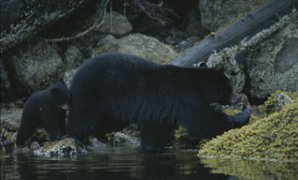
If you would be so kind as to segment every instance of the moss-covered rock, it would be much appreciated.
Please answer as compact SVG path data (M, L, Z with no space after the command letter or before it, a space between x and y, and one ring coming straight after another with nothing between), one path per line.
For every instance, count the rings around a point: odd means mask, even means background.
M200 142L201 140L198 138L197 138L190 134L189 133L186 129L180 126L179 126L177 130L175 130L174 137L173 146L176 148L183 149L196 148L196 147Z
M215 157L222 158L245 159L270 160L298 162L298 102L297 93L287 93L275 92L260 108L262 112L260 117L252 116L250 124L238 129L233 129L214 139L203 145L199 151L198 156L201 157ZM288 94L292 101L273 111L267 110L278 105L278 97L280 94Z

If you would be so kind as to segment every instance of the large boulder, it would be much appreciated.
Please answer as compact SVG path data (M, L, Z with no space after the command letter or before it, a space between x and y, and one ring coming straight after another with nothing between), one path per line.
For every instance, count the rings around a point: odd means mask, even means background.
M119 39L117 39L112 36L107 36L100 41L98 42L97 47L92 54L95 55L99 53L115 51L118 52L126 53L135 55L154 62L157 63L166 63L173 59L178 55L175 50L173 50L170 46L166 45L154 38L140 34L132 34Z
M298 46L298 18L296 17L292 22L278 32L273 34L268 38L264 41L261 42L249 52L248 59L248 72L250 79L251 88L250 89L251 96L257 98L266 98L270 94L277 90L292 91L298 91L298 60L297 58L298 54L297 50Z
M57 53L56 49L49 44L41 40L36 40L38 41L28 44L27 43L27 47L23 49L21 48L17 49L14 53L10 58L9 62L12 70L15 74L15 79L18 83L20 85L28 92L46 87L52 82L56 81L60 76L61 78L64 66L62 59L58 53Z

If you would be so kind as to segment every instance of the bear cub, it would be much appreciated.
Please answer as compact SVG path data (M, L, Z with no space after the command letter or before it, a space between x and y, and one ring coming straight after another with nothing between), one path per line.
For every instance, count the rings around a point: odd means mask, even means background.
M69 104L70 97L69 96L69 89L62 80L60 80L54 84L50 85L47 89L35 92L26 102L24 106L22 115L21 122L17 135L16 142L18 146L24 145L27 139L34 133L37 128L42 127L46 130L49 135L50 140L57 140L66 133L66 111Z
M68 134L81 140L90 135L103 136L109 132L120 130L130 124L135 123L139 124L141 128L141 145L143 150L149 150L162 147L171 137L175 128L179 124L187 129L192 134L200 138L210 138L220 134L232 128L240 127L248 121L250 114L248 109L235 116L228 116L222 112L218 112L211 104L215 103L226 104L229 102L232 94L232 88L228 78L221 72L205 68L190 68L171 65L161 65L150 62L136 56L119 53L105 53L91 59L81 66L75 75L70 87L71 101L69 117L67 128Z

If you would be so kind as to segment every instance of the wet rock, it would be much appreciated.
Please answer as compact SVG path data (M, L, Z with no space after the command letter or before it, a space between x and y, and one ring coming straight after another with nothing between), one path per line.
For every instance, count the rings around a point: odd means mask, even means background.
M116 132L110 133L106 135L107 137L108 145L118 147L131 147L133 148L140 147L140 141L139 130L137 126L131 125L130 127L126 128L119 132Z
M34 151L34 150L38 150L40 147L39 143L36 141L35 141L31 143L30 148L30 149Z
M278 32L272 35L268 38L260 43L255 47L250 50L248 57L248 72L249 74L251 87L250 92L252 97L264 99L270 94L277 90L292 91L298 91L298 68L297 53L296 49L298 46L298 17L292 19L291 22Z
M72 46L71 44L71 46L67 48L66 52L64 54L64 60L63 58L65 65L66 63L66 69L72 69L78 67L81 63L82 65L83 59L83 55L79 49L75 46Z
M108 146L104 143L100 141L96 138L92 137L93 138L89 138L90 146L88 147L91 147L93 149L106 149L107 147Z
M170 60L174 59L178 54L169 46L164 44L157 40L157 39L140 34L131 34L129 35L119 39L115 39L114 37L110 36L108 36L99 41L96 49L94 49L93 55L100 53L111 51L121 52L135 55L151 61L157 63L166 63Z
M139 147L140 145L140 141L137 139L121 132L115 132L117 133L113 133L110 135L109 144L110 146L121 147Z
M22 110L20 109L12 109L6 110L2 108L0 114L0 150L7 151L5 152L10 152L13 148L16 140L16 136L17 130L20 124L21 114L22 116Z
M33 154L37 156L56 157L72 157L79 154L85 153L87 152L85 148L79 146L74 139L70 138L66 138L59 141L55 141L47 142L40 148L37 149L33 151Z
M22 109L11 109L5 110L7 109L1 109L1 112L0 117L1 115L2 128L3 128L9 131L16 132L20 124L22 113Z
M264 1L265 0L201 0L199 1L199 5L201 16L201 22L204 28L208 29L211 31L215 31L220 27L222 27L232 22L242 15L244 15L252 9Z
M111 34L117 37L119 37L123 36L127 34L133 30L133 28L131 24L126 17L122 15L119 13L113 11L106 14L103 20L103 24L100 26L99 31L104 33Z
M9 60L10 65L15 73L15 78L21 86L25 88L28 92L39 89L46 87L51 83L55 81L60 77L62 77L62 72L64 67L63 62L61 58L53 46L41 40L36 41L38 42L32 42L22 49L21 48L15 51L15 53L11 57L10 62Z

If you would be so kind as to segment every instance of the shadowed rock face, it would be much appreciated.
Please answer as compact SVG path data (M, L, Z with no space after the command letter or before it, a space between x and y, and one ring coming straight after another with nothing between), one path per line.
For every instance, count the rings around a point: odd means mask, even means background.
M0 1L1 14L0 19L1 21L0 41L0 49L5 50L13 47L28 38L38 33L52 25L67 17L72 16L76 12L82 8L88 6L93 7L98 5L99 10L101 6L105 6L105 2L108 0L102 0L99 2L95 0L79 0L61 1L57 0L47 1L38 1L8 0ZM103 16L104 11L98 10L98 20L101 21ZM63 28L60 29L62 32Z
M1 0L0 5L0 20L1 26L0 33L5 32L3 31L8 31L10 30L10 26L15 24L23 18L21 17L24 17L26 13L25 13L27 8L26 7L25 1L19 0Z
M295 65L298 65L298 50L297 52L298 46L298 38L289 38L285 40L285 43L284 43L282 48L278 54L277 53L275 64L275 71L277 72L284 73L289 70Z

